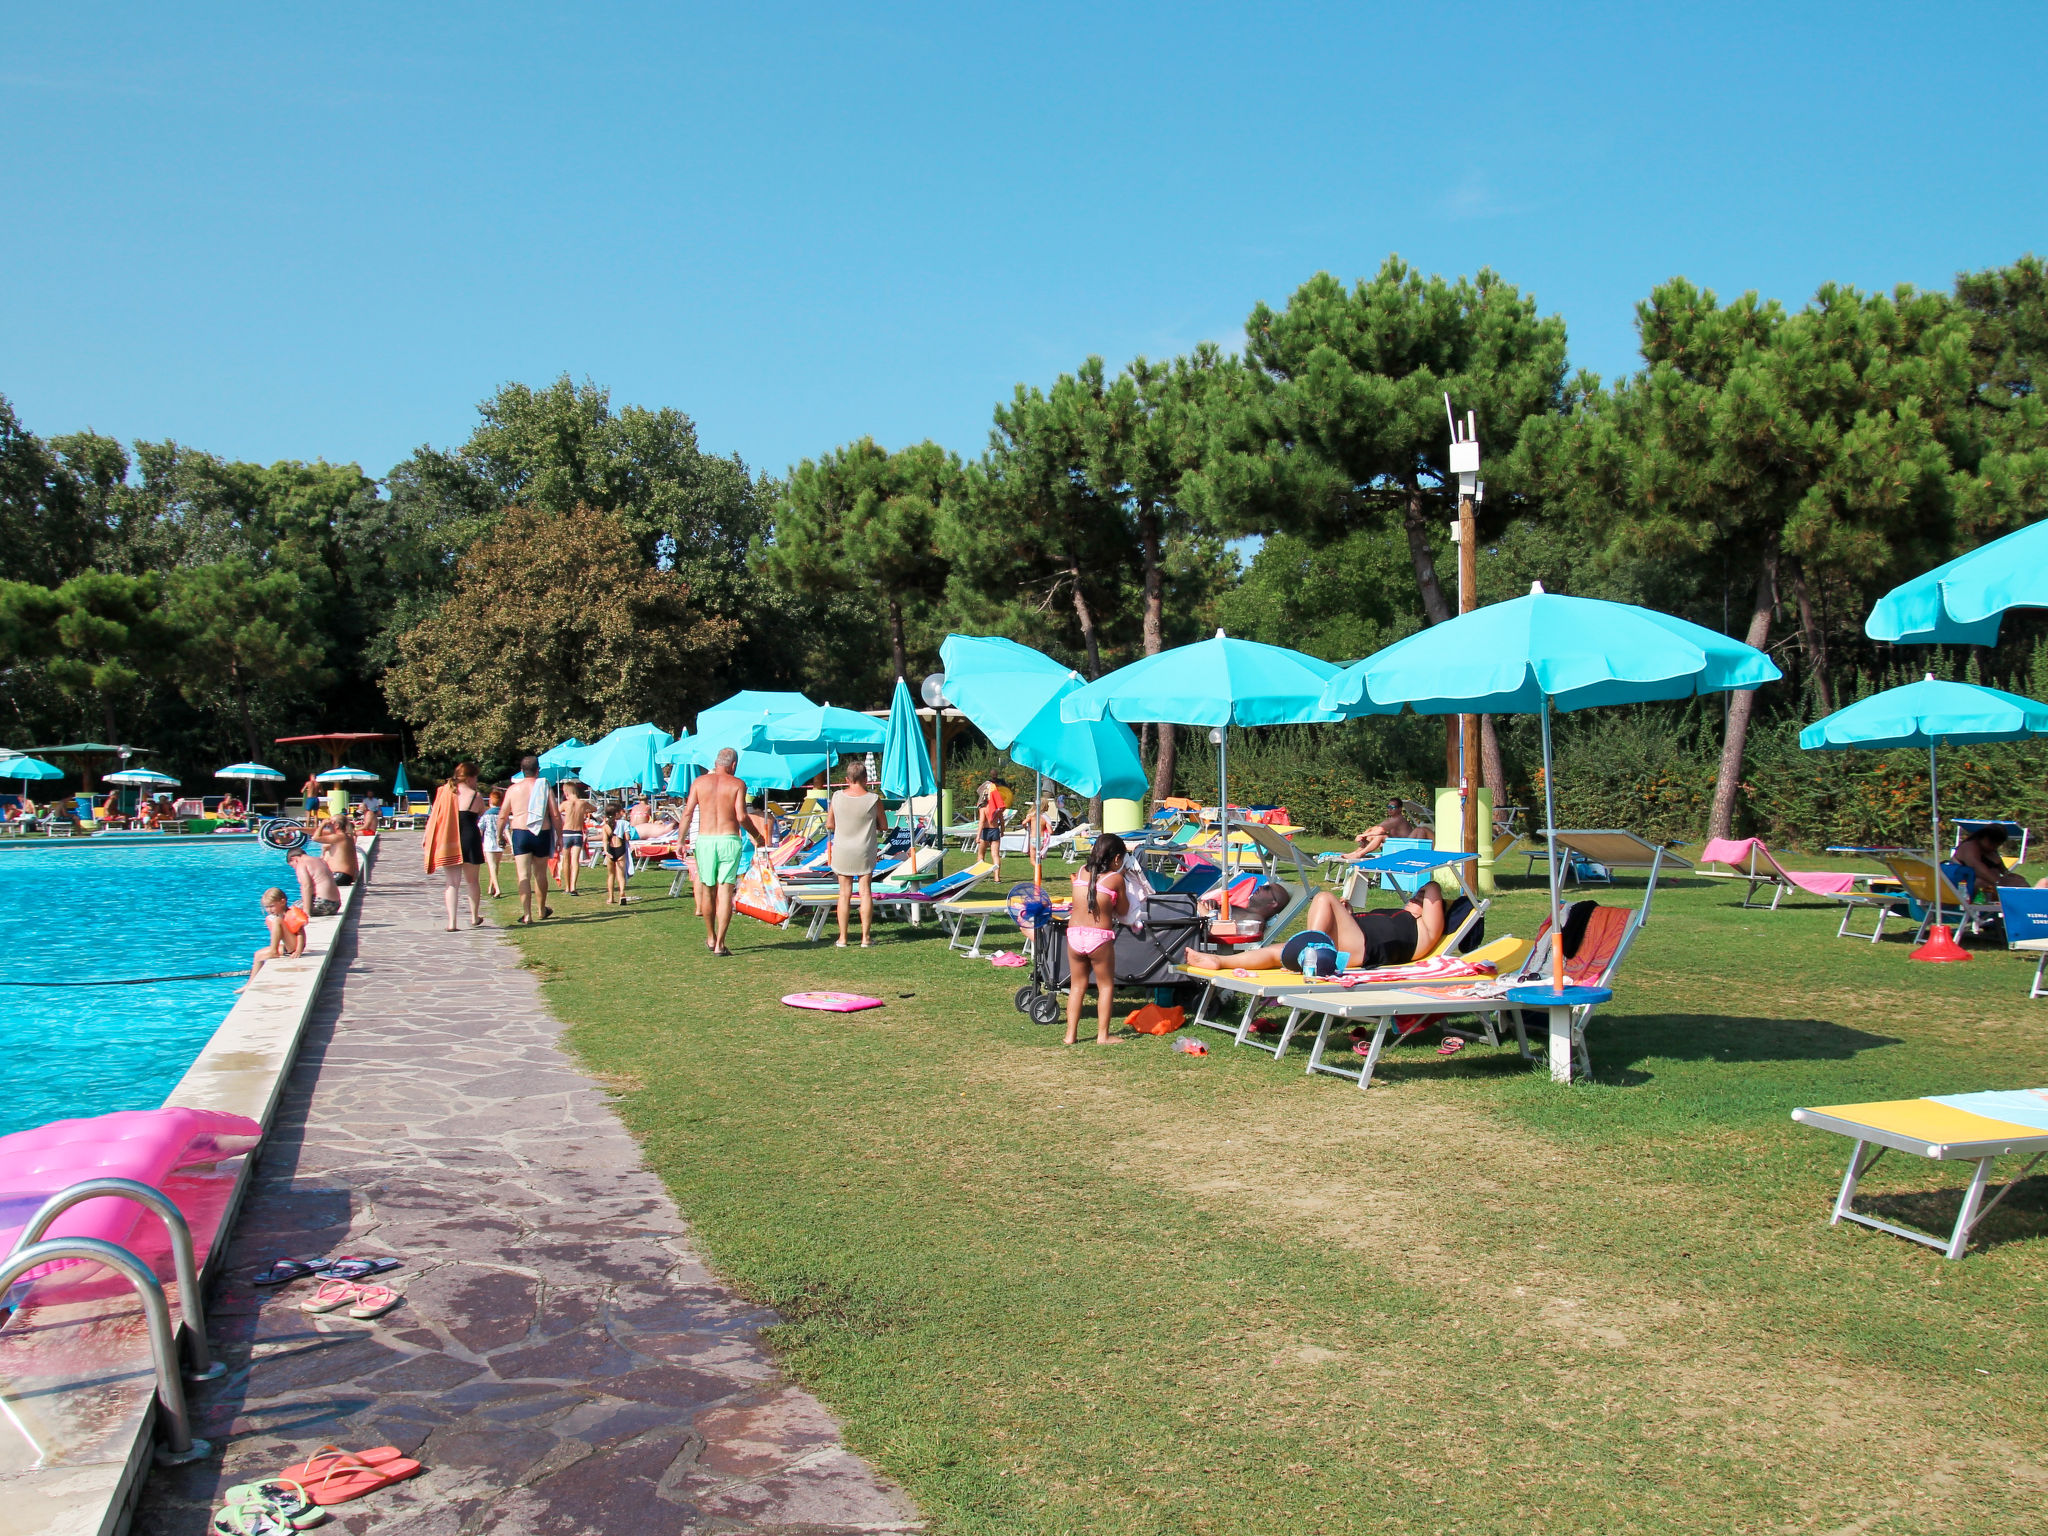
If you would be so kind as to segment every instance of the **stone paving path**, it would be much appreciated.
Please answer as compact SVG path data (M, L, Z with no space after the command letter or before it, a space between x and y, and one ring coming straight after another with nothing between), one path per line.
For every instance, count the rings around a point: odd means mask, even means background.
M918 1530L909 1501L841 1445L835 1423L815 1399L783 1378L757 1337L774 1316L735 1297L695 1256L683 1221L596 1085L558 1049L559 1028L512 948L491 929L445 933L437 891L420 873L416 840L399 837L385 846L351 940L337 956L235 1234L211 1317L228 1378L197 1393L197 1432L226 1447L224 1457L150 1475L134 1528L145 1536L195 1536L226 1486L273 1472L330 1441L355 1449L391 1444L427 1465L419 1477L332 1510L339 1527L355 1533L639 1533L772 1531L791 1536ZM277 1254L386 1253L408 1261L386 1279L408 1299L374 1323L298 1311L313 1283L259 1292L248 1278Z

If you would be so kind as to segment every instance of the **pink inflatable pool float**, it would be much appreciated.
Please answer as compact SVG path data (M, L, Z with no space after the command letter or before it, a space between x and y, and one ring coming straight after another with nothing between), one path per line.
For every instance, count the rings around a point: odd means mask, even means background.
M788 1006L822 1011L845 1012L859 1011L884 1006L881 999L843 992L816 991L787 994L781 1000Z
M261 1138L261 1126L250 1118L219 1112L178 1107L58 1121L0 1138L0 1254L10 1250L21 1229L47 1197L73 1184L96 1177L123 1177L161 1188L167 1175L178 1169L217 1162L250 1150ZM46 1235L50 1237L96 1237L129 1248L137 1225L156 1216L130 1200L109 1197L86 1200L58 1217Z

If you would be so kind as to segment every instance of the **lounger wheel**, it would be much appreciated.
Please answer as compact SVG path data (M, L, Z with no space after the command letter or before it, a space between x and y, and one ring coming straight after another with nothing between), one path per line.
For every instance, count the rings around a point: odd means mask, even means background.
M1041 994L1034 998L1028 1010L1028 1015L1033 1022L1040 1025L1053 1025L1060 1021L1062 1013L1057 997Z
M1017 1011L1028 1015L1033 1003L1039 996L1039 990L1035 984L1028 984L1018 988L1012 1000Z

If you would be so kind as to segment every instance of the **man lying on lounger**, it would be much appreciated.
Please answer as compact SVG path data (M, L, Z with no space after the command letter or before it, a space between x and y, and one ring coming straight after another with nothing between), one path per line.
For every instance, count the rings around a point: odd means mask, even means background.
M1183 962L1189 968L1208 971L1297 969L1302 950L1313 944L1324 944L1348 954L1350 967L1371 969L1408 963L1433 951L1445 932L1445 908L1439 886L1433 881L1424 885L1403 908L1353 913L1334 893L1319 892L1309 905L1306 929L1280 946L1265 946L1234 954L1188 951Z

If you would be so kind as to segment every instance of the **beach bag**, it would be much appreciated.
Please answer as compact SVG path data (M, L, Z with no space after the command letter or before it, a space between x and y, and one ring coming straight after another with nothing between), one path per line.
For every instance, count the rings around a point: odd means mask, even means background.
M739 878L734 903L735 910L772 926L782 926L790 920L795 910L772 867L762 861L750 866Z

